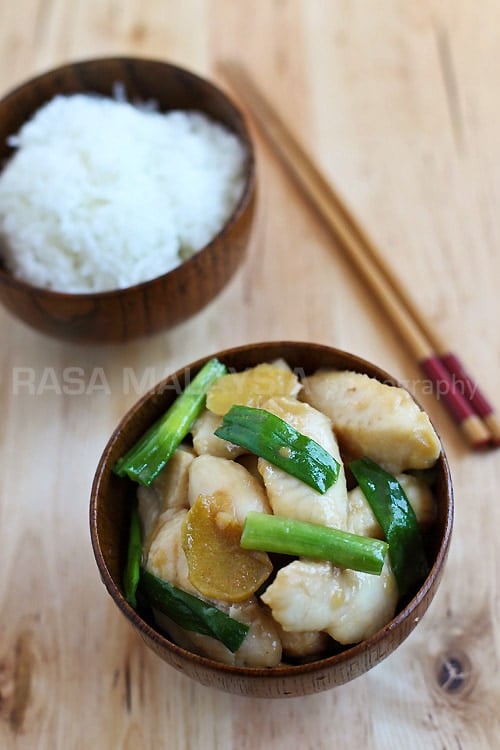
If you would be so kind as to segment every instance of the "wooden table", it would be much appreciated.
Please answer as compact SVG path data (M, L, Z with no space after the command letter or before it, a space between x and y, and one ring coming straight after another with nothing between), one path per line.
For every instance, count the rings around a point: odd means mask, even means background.
M256 134L260 190L257 222L245 266L208 310L168 333L122 346L71 346L35 333L2 311L0 563L0 748L68 750L142 748L177 750L330 749L476 750L499 747L500 560L496 541L500 524L500 453L472 454L441 405L429 394L426 382L335 245L293 187L267 145ZM370 673L341 688L307 698L270 701L234 697L199 686L162 663L144 647L111 602L99 580L88 533L88 499L95 466L112 428L137 397L164 375L199 356L233 345L267 339L309 340L335 345L374 361L401 379L431 413L449 454L456 495L456 519L451 552L443 584L423 622L399 650ZM500 275L500 2L380 0L170 0L0 0L0 87L3 92L30 76L68 60L118 53L145 55L180 63L228 88L216 66L218 58L233 57L243 61L389 257L393 267L442 334L459 350L488 393L496 397L500 360L498 279Z

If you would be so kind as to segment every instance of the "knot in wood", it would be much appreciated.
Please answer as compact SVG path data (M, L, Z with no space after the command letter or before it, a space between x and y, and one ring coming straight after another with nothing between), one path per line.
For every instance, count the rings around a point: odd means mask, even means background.
M456 694L463 691L469 683L471 674L471 663L469 657L464 653L460 651L455 651L439 656L436 665L436 679L441 689L450 694Z

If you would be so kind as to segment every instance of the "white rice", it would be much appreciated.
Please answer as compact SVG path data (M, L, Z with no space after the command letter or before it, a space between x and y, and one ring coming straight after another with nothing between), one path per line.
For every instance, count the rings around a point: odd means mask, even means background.
M242 194L247 156L243 145L236 136L201 113L174 111L165 114L134 106L125 101L78 94L69 96L58 96L42 107L8 142L18 148L0 175L0 235L4 263L14 275L38 286L69 292L101 291L133 285L169 271L210 241L223 226Z

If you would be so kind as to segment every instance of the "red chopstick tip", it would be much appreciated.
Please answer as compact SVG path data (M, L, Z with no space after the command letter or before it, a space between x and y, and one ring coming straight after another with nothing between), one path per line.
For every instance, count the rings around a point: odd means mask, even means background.
M470 446L472 450L477 452L486 451L493 447L492 440L481 440L474 442L470 442Z
M472 450L477 451L485 451L497 445L495 442L495 444L490 440L482 440L471 444ZM497 444L500 446L500 443Z

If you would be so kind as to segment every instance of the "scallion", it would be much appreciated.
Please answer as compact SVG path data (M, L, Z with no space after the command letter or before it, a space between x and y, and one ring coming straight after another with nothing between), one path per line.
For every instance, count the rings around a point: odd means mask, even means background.
M124 594L127 601L135 609L137 605L136 592L140 577L140 571L142 552L142 548L141 529L139 515L135 505L131 512L128 547L127 552L127 559L123 577Z
M403 489L397 479L369 458L364 457L350 462L349 466L375 516L381 527L389 546L389 557L401 596L405 595L423 581L429 570L422 538L416 517Z
M235 405L225 414L221 427L215 431L215 435L232 443L243 447L297 478L319 492L324 494L337 479L339 472L339 463L320 444L297 430L281 418L265 410L246 406Z
M318 524L309 523L264 513L250 511L246 517L240 543L243 548L293 555L329 561L338 566L377 575L381 574L388 546L386 542L354 534Z
M140 584L140 589L151 606L166 615L178 625L190 631L213 637L222 643L233 653L239 649L249 631L249 626L242 623L229 616L214 606L174 586L143 569L141 573Z
M168 410L114 466L113 471L120 477L127 476L138 483L149 486L169 460L187 433L204 406L206 394L211 384L227 371L225 366L214 357L205 364Z

